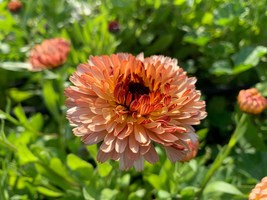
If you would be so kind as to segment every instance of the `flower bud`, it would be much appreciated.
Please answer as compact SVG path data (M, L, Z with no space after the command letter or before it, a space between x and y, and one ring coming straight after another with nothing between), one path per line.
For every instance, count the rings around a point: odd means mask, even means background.
M265 109L267 105L267 101L259 92L256 88L250 88L252 89L242 90L240 91L237 98L238 104L241 110L244 112L252 114L259 114Z

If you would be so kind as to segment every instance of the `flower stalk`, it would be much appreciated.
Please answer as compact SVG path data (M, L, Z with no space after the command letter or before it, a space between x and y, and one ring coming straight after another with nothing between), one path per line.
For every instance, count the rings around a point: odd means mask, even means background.
M245 113L243 113L229 141L227 145L225 145L217 156L215 160L210 168L207 173L202 182L200 186L200 190L197 196L197 199L201 199L202 194L208 183L212 177L216 172L222 164L225 159L230 153L232 149L236 144L239 139L243 136L247 128L248 123L247 122L249 116Z

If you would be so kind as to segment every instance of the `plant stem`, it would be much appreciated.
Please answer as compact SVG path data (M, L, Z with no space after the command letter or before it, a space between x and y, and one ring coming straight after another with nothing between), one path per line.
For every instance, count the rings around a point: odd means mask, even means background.
M198 194L196 199L200 199L205 188L210 180L214 174L222 164L225 158L228 156L232 149L236 144L238 140L242 137L245 132L247 128L247 121L248 115L244 113L243 113L237 125L235 130L232 135L227 145L225 145L217 156L210 169L209 169L200 186L200 190Z

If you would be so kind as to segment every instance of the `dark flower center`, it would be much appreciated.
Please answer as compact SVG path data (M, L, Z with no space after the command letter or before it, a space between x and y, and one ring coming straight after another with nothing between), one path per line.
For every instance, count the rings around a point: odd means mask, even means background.
M129 85L129 92L131 92L134 96L135 94L140 95L144 95L144 94L148 95L149 93L149 88L143 85L142 83L130 82Z

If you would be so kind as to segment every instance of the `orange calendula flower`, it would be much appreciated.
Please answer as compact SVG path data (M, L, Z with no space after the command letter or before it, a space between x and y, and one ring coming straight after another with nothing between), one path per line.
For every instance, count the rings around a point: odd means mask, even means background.
M109 159L119 160L120 164L120 168L126 170L133 166L138 170L143 170L144 159L151 163L157 162L159 158L154 146L156 142L161 145L165 150L168 157L172 162L179 161L187 161L191 159L195 156L198 149L198 138L192 126L200 123L200 120L206 117L205 106L205 102L200 100L201 93L195 89L196 78L193 77L189 78L184 70L177 65L177 60L162 56L152 56L145 59L142 53L136 57L130 54L123 53L119 53L108 56L91 56L88 63L79 65L76 72L72 75L70 79L74 86L70 86L65 90L67 110L67 117L73 126L77 126L72 130L76 136L80 137L85 144L93 144L102 142L97 156L97 161L104 162Z
M39 45L37 45L32 49L30 53L29 60L31 64L32 65L30 70L35 71L39 71L45 69L55 68L65 63L67 59L67 56L70 50L70 43L65 40L61 38L56 38L52 39L49 39L45 40Z
M267 177L264 177L261 181L260 183L256 184L256 185L251 192L249 196L249 200L266 200L267 198Z
M240 91L237 98L240 109L245 112L252 114L259 114L265 109L267 105L267 101L259 92L256 88L250 88L252 89L242 90Z
M22 5L22 3L18 0L12 0L8 3L7 7L10 12L17 12L21 9Z

